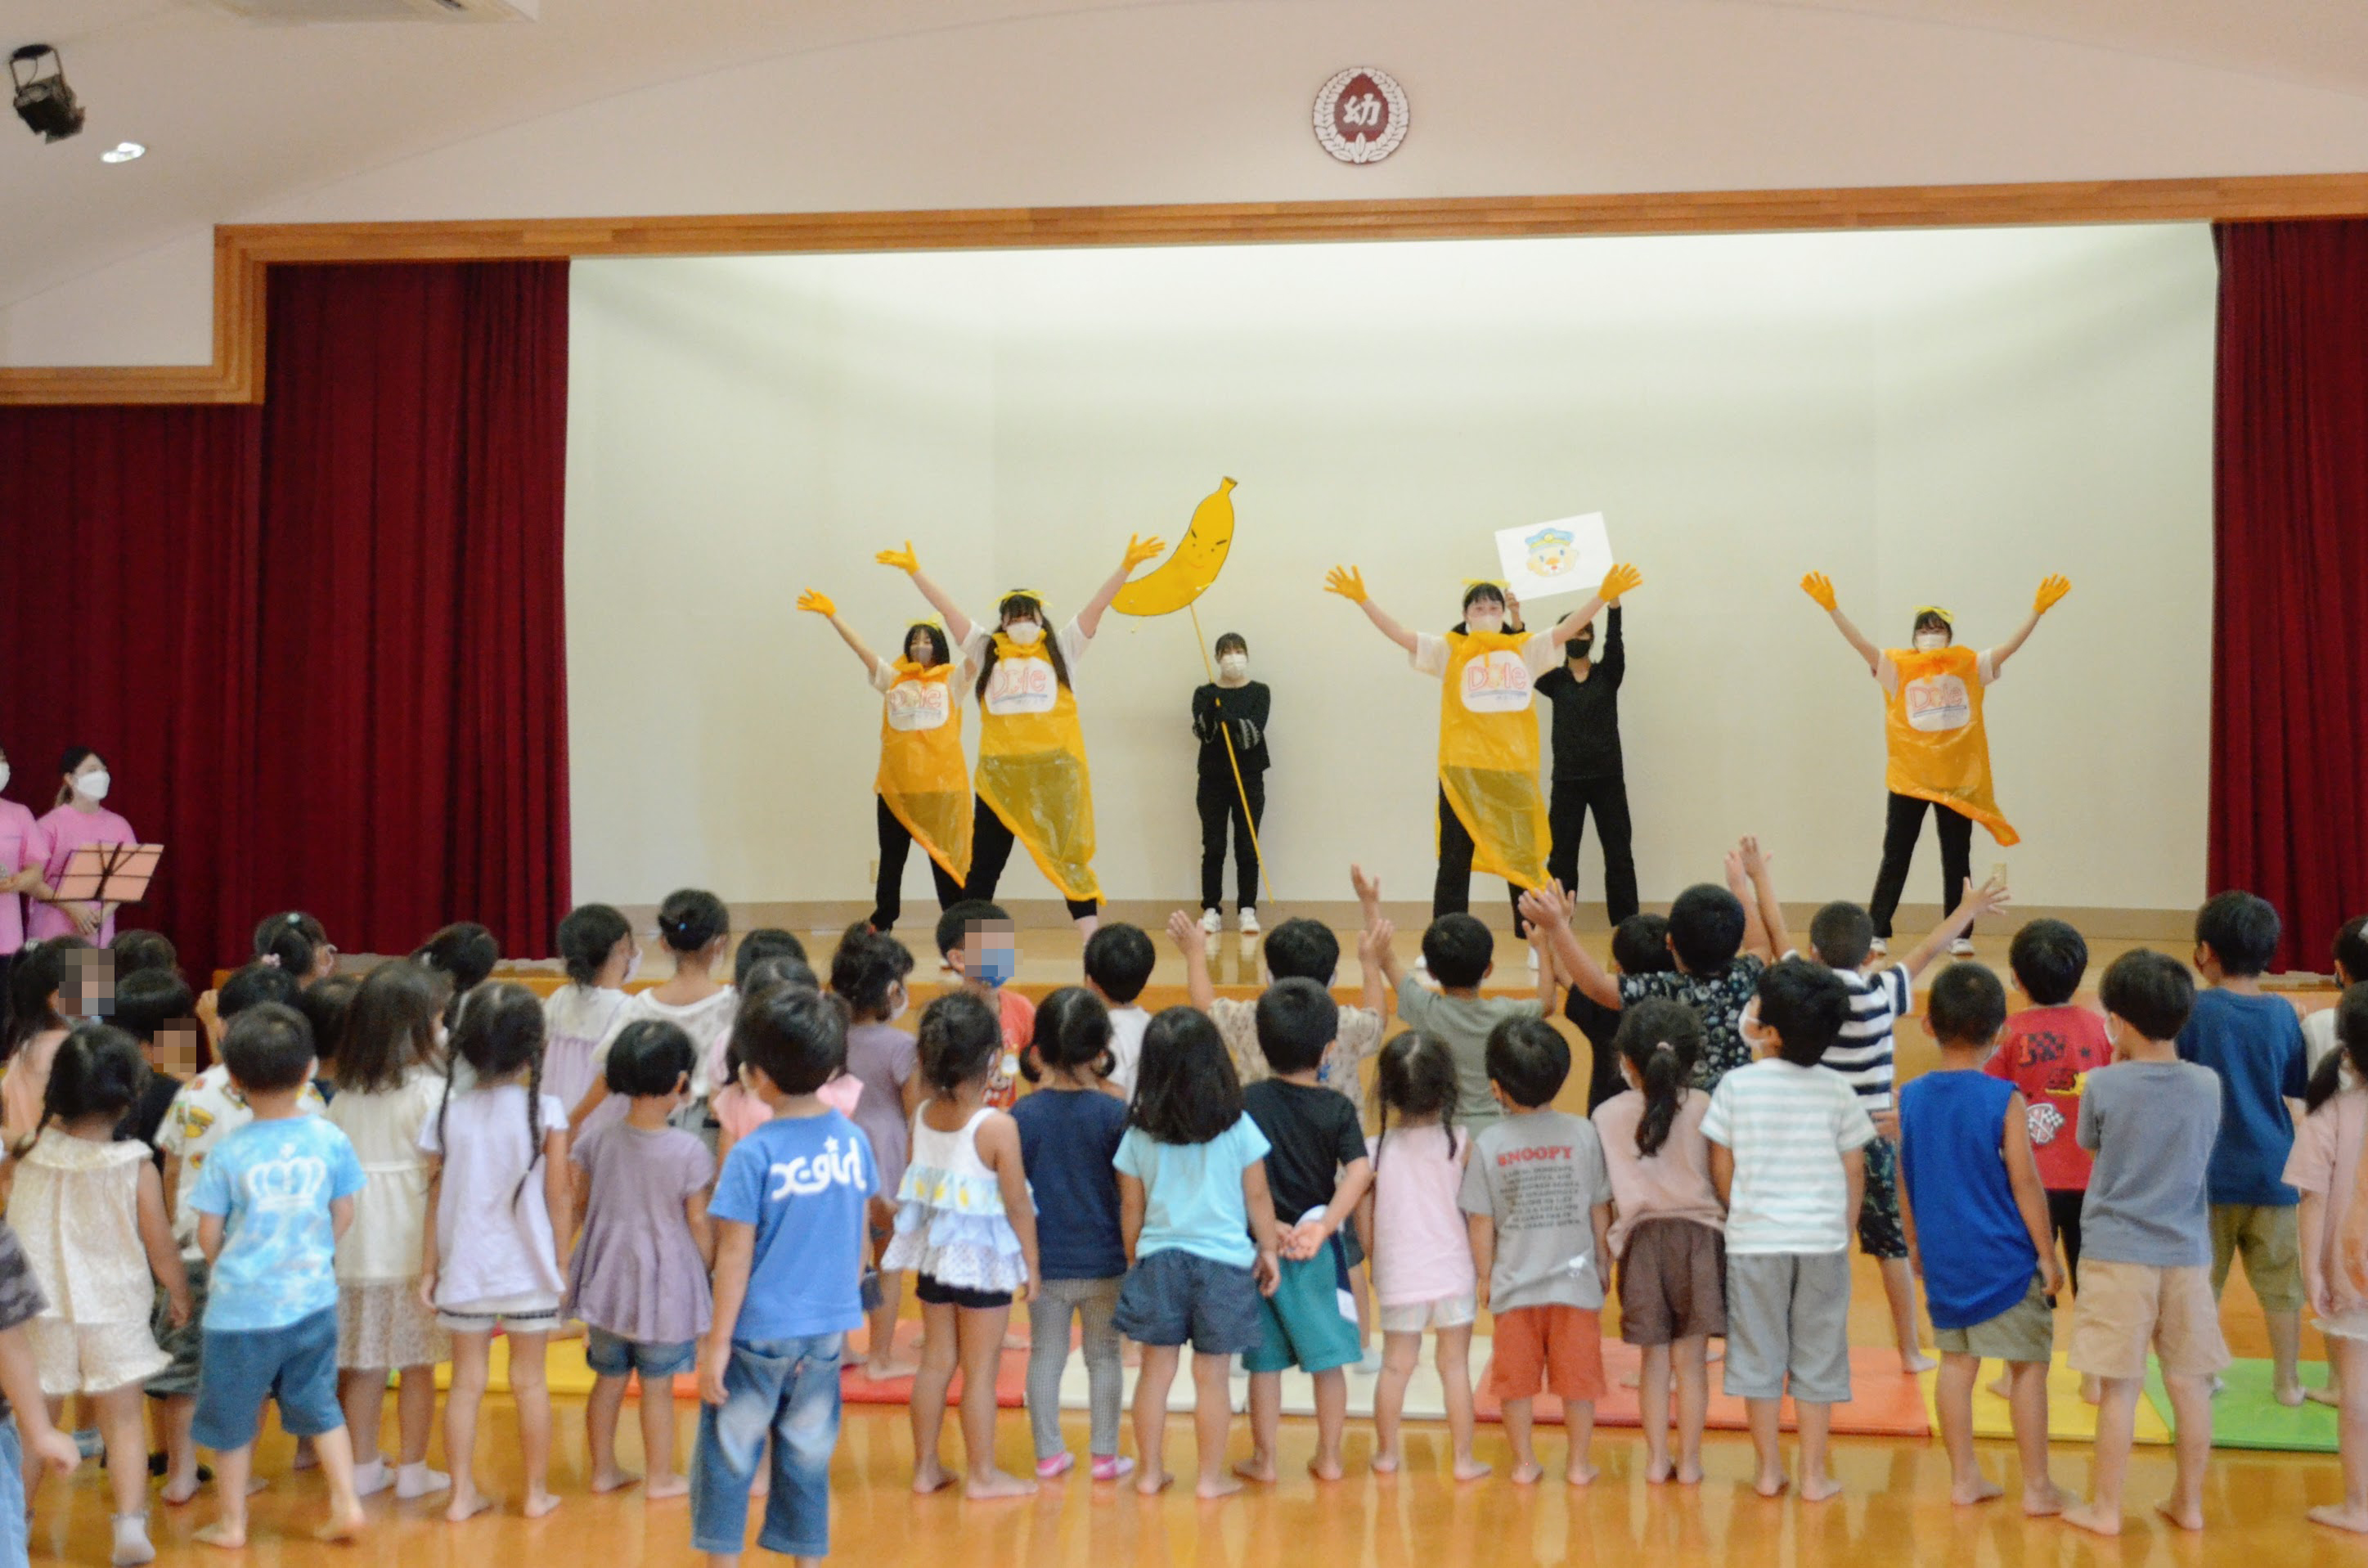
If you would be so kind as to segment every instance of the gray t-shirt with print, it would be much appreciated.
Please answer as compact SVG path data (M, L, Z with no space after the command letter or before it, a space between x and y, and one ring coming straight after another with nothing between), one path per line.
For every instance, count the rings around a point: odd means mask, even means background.
M1523 1307L1558 1304L1598 1311L1605 1300L1603 1268L1596 1255L1592 1210L1613 1199L1601 1144L1590 1122L1561 1111L1537 1110L1507 1117L1475 1131L1459 1202L1464 1212L1488 1216L1496 1228L1489 1295L1490 1311L1499 1312Z

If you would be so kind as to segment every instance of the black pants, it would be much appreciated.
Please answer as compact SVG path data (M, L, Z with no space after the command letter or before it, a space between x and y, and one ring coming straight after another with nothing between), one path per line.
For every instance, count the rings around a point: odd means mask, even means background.
M1016 836L983 799L975 799L971 872L962 895L966 900L991 902L1016 843ZM1065 909L1073 919L1098 915L1099 901L1064 899Z
M2049 1189L2046 1193L2052 1233L2060 1240L2066 1261L2066 1278L2077 1293L2078 1268L2082 1244L2081 1214L2086 1194L2080 1191Z
M908 829L892 812L884 800L876 797L879 874L875 894L875 908L870 922L873 929L882 934L890 933L901 915L901 888L907 859L915 842ZM928 859L940 911L963 898L963 887L933 857Z
M1970 879L1972 819L1948 807L1893 792L1889 797L1882 862L1869 909L1875 936L1887 940L1892 934L1893 917L1900 903L1928 808L1936 815L1943 881L1942 912L1952 911L1964 897L1965 882Z
M1616 775L1608 778L1553 780L1548 812L1551 830L1550 874L1567 891L1576 892L1577 869L1586 814L1593 812L1604 863L1604 891L1610 922L1615 925L1638 912L1638 895L1632 847L1632 825L1623 777Z
M1258 898L1258 864L1252 832L1263 823L1264 796L1262 773L1243 773L1238 791L1230 770L1219 777L1201 776L1195 799L1201 827L1201 908L1211 910L1221 908L1224 868L1230 824L1235 865L1238 908L1255 907Z
M1442 787L1439 795L1439 852L1432 915L1434 920L1446 914L1468 912L1473 859L1477 846L1455 813ZM1523 889L1509 883L1508 889L1517 934L1527 931L1518 908Z

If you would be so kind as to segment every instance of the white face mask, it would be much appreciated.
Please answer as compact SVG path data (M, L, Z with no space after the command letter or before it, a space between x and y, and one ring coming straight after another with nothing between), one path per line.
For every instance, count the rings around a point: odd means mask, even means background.
M110 775L102 769L79 776L74 780L74 790L85 798L94 802L103 801L108 796L111 784Z
M1934 631L1916 632L1913 643L1918 652L1938 651L1949 645L1949 634Z
M1042 628L1036 622L1018 622L1006 627L1006 633L1013 642L1022 646L1032 646L1040 641L1042 635Z
M1501 631L1504 624L1503 613L1499 610L1475 610L1467 615L1465 623L1468 632L1474 634L1494 634Z
M11 770L9 765L4 762L0 762L0 790L5 790L11 777Z
M1220 657L1217 662L1218 669L1223 677L1231 680L1241 680L1247 676L1247 662L1246 654L1229 653Z

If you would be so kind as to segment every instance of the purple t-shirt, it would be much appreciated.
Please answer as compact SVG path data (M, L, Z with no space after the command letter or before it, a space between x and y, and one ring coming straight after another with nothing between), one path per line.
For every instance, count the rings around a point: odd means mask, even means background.
M677 1128L644 1131L620 1120L592 1126L571 1149L570 1159L582 1169L587 1198L583 1237L572 1261L568 1311L587 1324L638 1345L674 1345L698 1338L712 1325L712 1301L708 1274L687 1220L686 1199L706 1188L715 1175L715 1162L700 1137Z
M863 1091L851 1119L868 1137L878 1169L880 1192L890 1195L897 1192L909 1158L910 1132L903 1097L904 1087L918 1069L915 1036L884 1022L855 1026L847 1031L846 1072L862 1085Z

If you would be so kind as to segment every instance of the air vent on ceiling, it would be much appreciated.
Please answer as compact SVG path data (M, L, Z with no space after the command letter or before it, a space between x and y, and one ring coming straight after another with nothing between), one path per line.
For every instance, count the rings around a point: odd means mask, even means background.
M499 22L537 20L540 0L208 0L215 7L256 23L285 26L394 22Z

